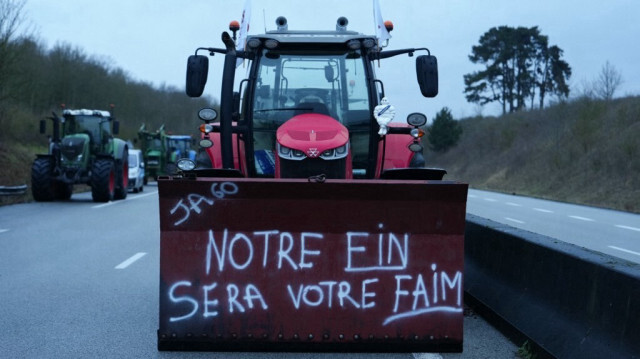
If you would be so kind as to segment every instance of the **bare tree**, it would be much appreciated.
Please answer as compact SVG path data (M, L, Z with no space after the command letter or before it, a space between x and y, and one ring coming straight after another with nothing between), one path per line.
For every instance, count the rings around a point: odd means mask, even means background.
M6 86L9 76L11 76L12 68L15 64L17 56L16 52L12 48L12 43L14 40L15 34L23 20L22 13L26 0L0 0L0 99L6 96Z
M599 75L599 77L595 80L593 89L596 94L601 98L608 101L612 99L616 91L623 82L622 77L619 71L612 65L607 61L603 66Z

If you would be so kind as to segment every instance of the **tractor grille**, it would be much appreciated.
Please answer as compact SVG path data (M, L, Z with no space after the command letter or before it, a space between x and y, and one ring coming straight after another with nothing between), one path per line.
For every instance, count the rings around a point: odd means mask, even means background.
M72 161L76 161L78 156L82 153L84 145L85 140L81 138L63 138L60 149L62 154L67 160Z
M280 170L282 178L306 178L317 175L324 174L327 178L340 179L344 179L346 176L346 158L335 160L326 160L319 158L308 158L299 161L295 160L288 160L280 158Z
M150 168L155 168L159 167L160 163L160 161L159 157L155 156L149 156L147 160L147 166Z

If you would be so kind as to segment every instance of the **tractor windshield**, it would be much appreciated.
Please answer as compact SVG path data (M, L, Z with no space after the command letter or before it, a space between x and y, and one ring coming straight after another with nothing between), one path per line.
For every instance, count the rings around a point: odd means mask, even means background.
M159 136L150 135L147 135L144 137L145 145L148 150L162 151L162 142Z
M93 116L84 116L80 115L78 116L71 116L65 117L65 122L63 128L64 135L67 135L79 133L83 133L88 134L92 143L95 144L105 143L110 135L110 130L109 121L105 118ZM104 137L102 140L100 136Z
M253 113L254 149L257 157L260 151L272 151L275 147L275 133L278 127L295 115L312 112L329 115L349 128L352 153L354 174L366 174L370 131L370 108L364 58L359 50L348 52L336 52L269 50L263 53L258 63L256 87L253 99Z
M167 148L168 148L172 151L176 151L180 154L182 154L187 153L190 149L190 139L186 138L175 139L173 138L168 138L167 141Z

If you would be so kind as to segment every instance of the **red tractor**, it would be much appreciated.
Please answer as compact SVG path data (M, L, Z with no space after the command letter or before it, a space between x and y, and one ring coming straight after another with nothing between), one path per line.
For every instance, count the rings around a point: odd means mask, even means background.
M406 124L391 123L395 110L385 97L383 82L375 77L374 64L394 56L426 52L415 59L419 89L426 98L438 95L437 60L424 48L381 50L376 37L347 30L347 19L339 18L335 31L290 31L283 16L276 20L277 30L247 37L244 51L237 50L234 39L226 31L221 35L225 48L200 48L188 59L186 93L193 98L202 95L208 76L208 57L199 51L225 56L220 98L220 112L207 108L200 111L202 137L200 145L210 156L212 168L199 168L189 159L178 160L179 174L159 179L161 232L160 325L158 343L160 350L258 350L461 351L462 345L463 242L467 185L443 179L444 169L425 168L421 140L426 117L419 113L409 114ZM235 87L236 66L241 59L248 76Z

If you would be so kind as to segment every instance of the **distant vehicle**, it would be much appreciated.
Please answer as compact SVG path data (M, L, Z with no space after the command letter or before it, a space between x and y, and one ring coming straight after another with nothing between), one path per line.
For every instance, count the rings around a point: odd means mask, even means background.
M35 201L69 200L73 192L73 184L85 184L91 186L92 199L96 202L125 199L127 195L128 166L127 162L128 146L124 140L112 137L119 132L119 123L108 111L83 109L77 110L64 109L61 117L54 112L50 118L54 124L48 154L38 154L32 166L31 174L32 192ZM40 123L40 133L46 133L46 122L43 118Z
M128 189L136 193L138 192L142 192L144 188L145 168L143 154L141 150L137 149L130 149L128 152L129 176L128 181Z
M196 151L191 148L194 141L192 137L188 135L171 135L166 132L163 124L158 130L154 132L147 131L143 123L138 132L138 137L141 149L143 153L146 172L145 185L151 177L154 181L159 176L172 175L176 172L177 168L176 164L179 159L186 158L192 161L196 161Z

